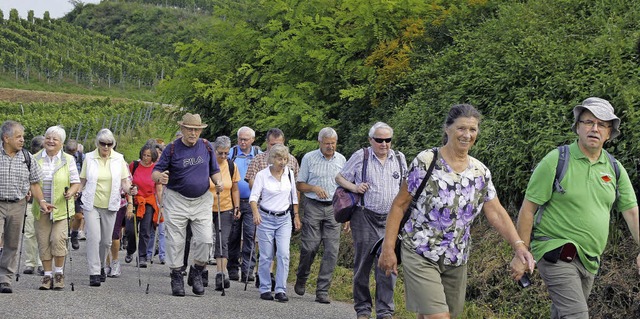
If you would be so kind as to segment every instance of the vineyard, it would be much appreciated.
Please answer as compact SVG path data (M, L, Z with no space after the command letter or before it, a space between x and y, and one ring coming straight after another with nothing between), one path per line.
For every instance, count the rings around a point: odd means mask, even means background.
M99 85L110 87L116 85L122 86L151 87L175 69L175 63L166 57L154 56L148 51L119 40L112 40L108 37L59 20L52 20L46 11L42 20L33 16L33 11L29 11L28 19L20 19L17 10L12 9L8 20L4 20L4 13L0 11L0 49L0 64L3 72L14 72L16 80L21 79L28 81L31 77L44 78L47 82L54 81L70 80L90 86Z
M141 126L166 114L162 107L150 105L140 102L124 102L114 103L108 99L98 99L61 103L12 103L0 102L0 122L7 120L16 120L25 127L25 140L29 141L33 136L44 134L47 128L54 125L60 125L64 127L69 138L75 139L92 149L90 142L98 131L103 128L108 128L117 135L121 135L134 131Z

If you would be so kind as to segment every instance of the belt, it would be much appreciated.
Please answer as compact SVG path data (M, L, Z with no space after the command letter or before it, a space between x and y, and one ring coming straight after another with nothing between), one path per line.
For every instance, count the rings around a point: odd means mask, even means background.
M0 202L17 203L16 202L20 201L20 199L0 199Z
M324 201L316 199L311 198L307 198L315 202L320 205L327 206L328 206L332 205L332 201Z
M272 216L280 217L285 215L289 213L288 212L287 210L283 211L272 211L264 209L261 205L259 210L269 215L274 215Z
M249 198L243 199L245 198L241 198L240 201L241 202L248 203L249 202Z

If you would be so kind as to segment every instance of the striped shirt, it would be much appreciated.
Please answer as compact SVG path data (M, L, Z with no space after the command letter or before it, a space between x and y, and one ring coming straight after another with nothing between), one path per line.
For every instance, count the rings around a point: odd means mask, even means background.
M31 154L29 154L31 161L31 172L27 165L27 161L22 150L18 150L15 156L11 157L5 152L3 144L0 142L0 200L8 200L21 199L25 198L30 188L30 184L42 181L42 171Z
M345 165L346 159L342 154L335 152L334 156L329 159L325 158L321 151L319 149L306 153L303 157L298 175L296 181L305 183L314 186L318 186L325 190L329 195L328 199L318 199L316 192L305 192L305 196L311 199L323 201L331 201L334 193L338 185L335 181L335 177Z
M383 165L372 151L371 146L366 149L369 153L368 164L366 174L366 181L369 186L368 190L364 195L364 207L378 214L388 214L392 203L395 197L399 191L401 179L405 180L407 176L407 166L404 154L398 152L401 159L399 164L394 150L389 150L386 161ZM361 149L354 153L344 166L340 173L346 180L356 184L362 183L362 169L364 154L363 150ZM402 165L402 169L400 171L400 165Z
M248 182L254 179L259 171L263 170L269 166L268 160L269 156L269 151L255 155L255 158L251 162L244 179ZM289 159L287 165L293 172L295 177L297 178L299 169L298 163L295 157L289 154Z

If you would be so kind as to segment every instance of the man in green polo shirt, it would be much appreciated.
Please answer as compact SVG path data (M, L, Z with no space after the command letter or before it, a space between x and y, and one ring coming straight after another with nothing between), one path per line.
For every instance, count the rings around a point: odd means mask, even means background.
M622 213L635 242L639 244L638 209L636 196L625 168L618 161L619 179L603 147L605 142L618 136L620 121L610 103L604 99L592 97L573 108L574 119L573 130L579 138L569 146L568 167L560 185L564 192L558 192L553 186L559 157L559 150L555 149L547 154L538 165L532 174L518 218L517 226L519 235L531 249L552 301L551 318L589 318L587 301L608 236L610 213L613 208ZM515 258L511 263L512 277L518 281L523 275L527 267ZM640 273L640 254L635 260ZM620 196L616 198L616 185Z

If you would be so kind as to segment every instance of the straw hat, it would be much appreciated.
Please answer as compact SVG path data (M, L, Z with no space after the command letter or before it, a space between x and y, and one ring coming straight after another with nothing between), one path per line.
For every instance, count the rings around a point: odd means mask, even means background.
M178 124L187 128L205 128L209 125L203 124L201 118L199 114L195 114L187 113L183 115L182 120L177 122Z

